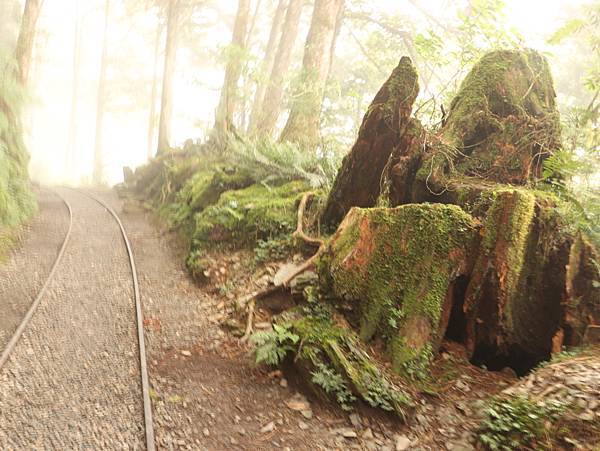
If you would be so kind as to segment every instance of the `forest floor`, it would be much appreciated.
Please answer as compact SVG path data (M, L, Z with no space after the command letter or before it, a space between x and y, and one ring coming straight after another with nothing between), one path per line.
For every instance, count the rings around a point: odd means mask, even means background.
M257 265L251 252L215 252L210 255L212 263L207 284L198 287L190 278L184 266L186 247L176 234L167 230L152 213L132 202L121 206L113 195L106 199L111 201L121 216L132 242L139 271L145 316L158 443L165 449L288 449L293 450L330 449L393 450L400 449L447 450L474 450L474 430L481 416L485 400L516 381L513 372L498 373L485 371L466 362L461 347L449 342L435 365L434 373L440 378L430 388L431 395L423 398L408 425L366 406L359 406L356 412L348 414L333 404L322 401L287 374L254 364L248 346L240 343L239 334L230 333L244 327L244 319L235 312L235 300L266 286L283 262ZM258 309L255 327L269 328L270 311Z
M576 399L580 409L576 420L600 422L600 352L564 362L553 363L519 380L511 370L492 372L472 365L466 360L463 348L454 342L445 342L432 370L432 375L407 424L364 405L349 414L332 403L322 401L295 379L293 372L283 372L254 364L249 346L239 341L239 330L244 328L244 318L235 311L236 300L267 285L283 262L257 264L251 251L213 252L208 284L199 286L190 279L184 266L186 246L177 234L167 230L151 212L132 202L122 202L113 191L96 193L114 207L122 219L132 244L137 264L143 305L156 438L159 449L224 450L349 450L476 450L475 431L482 419L487 399L503 391L518 393L523 390L542 396ZM40 214L30 224L8 267L17 264L21 254L24 261L33 262L43 247L38 244L51 232L61 237L66 224L50 219L60 205L52 205L40 194ZM255 324L257 329L270 327L271 311L259 307ZM576 441L568 449L594 449ZM59 244L57 240L47 242L50 254ZM0 326L0 332L11 333L5 320ZM5 264L2 274L19 274L19 268L7 272ZM43 275L45 260L40 258L39 272ZM4 288L5 301L10 297Z

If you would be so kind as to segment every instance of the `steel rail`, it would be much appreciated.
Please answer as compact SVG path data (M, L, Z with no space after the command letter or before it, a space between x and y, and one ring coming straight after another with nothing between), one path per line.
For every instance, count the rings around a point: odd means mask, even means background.
M71 234L73 219L72 210L70 205L62 195L55 191L50 190L60 198L68 210L69 216L69 225L61 246L50 272L48 276L26 314L9 341L0 357L0 370L10 357L25 330L32 318L46 292L66 249Z
M138 337L138 342L140 358L140 366L145 425L146 441L147 451L156 451L152 415L152 406L150 396L144 333L143 316L138 278L132 248L124 227L118 215L109 205L99 198L85 191L74 190L87 196L95 201L107 210L113 217L119 226L128 254L130 267L132 272L136 312Z

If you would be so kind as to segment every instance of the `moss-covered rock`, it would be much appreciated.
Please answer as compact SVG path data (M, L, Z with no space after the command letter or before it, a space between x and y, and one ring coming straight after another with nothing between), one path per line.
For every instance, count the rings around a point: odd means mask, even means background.
M438 347L448 321L453 298L453 287L457 277L469 273L473 246L477 240L477 222L457 206L434 204L411 205L392 208L352 209L331 240L321 268L322 279L326 281L335 296L350 302L359 319L360 337L367 341L376 335L385 338L390 348L394 369L410 373L427 363Z
M297 205L302 194L311 189L305 182L297 181L273 187L261 184L252 185L244 189L224 192L220 197L217 203L206 208L195 215L195 227L192 239L192 249L200 249L221 244L226 244L233 247L254 246L257 241L280 237L291 234L296 227Z
M166 215L171 225L178 226L185 224L193 220L194 215L217 202L221 194L226 191L243 189L253 184L253 179L247 172L234 168L223 167L215 164L214 168L208 169L204 168L197 171L189 178L186 181L177 193L173 203L169 204L166 209Z

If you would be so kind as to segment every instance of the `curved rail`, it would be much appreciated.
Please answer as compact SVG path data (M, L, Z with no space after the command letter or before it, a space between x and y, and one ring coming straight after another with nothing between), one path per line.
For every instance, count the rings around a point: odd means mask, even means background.
M55 261L47 278L37 296L32 303L24 318L17 328L15 332L6 346L0 357L0 370L2 368L9 358L38 307L42 299L45 294L59 264L62 258L71 234L73 214L70 204L57 192L52 190L62 201L65 205L69 213L69 226L62 244Z
M154 432L152 416L152 407L150 397L144 334L143 319L143 314L141 304L141 299L135 263L131 246L124 227L119 217L111 207L99 198L87 192L84 191L74 190L89 197L106 209L113 217L119 226L127 251L133 278L134 295L135 299L140 363L142 390L147 451L155 451L155 447Z

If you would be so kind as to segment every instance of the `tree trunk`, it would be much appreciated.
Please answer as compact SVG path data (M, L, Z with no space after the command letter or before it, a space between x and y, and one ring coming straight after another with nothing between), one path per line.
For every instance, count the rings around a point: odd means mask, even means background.
M160 50L160 38L163 31L158 23L156 33L155 40L153 76L149 112L147 142L147 159L150 160L154 155L154 142L156 119L156 98L158 89L159 73L158 75Z
M275 56L282 29L283 21L287 4L287 0L279 0L272 22L269 38L265 50L264 61L261 70L261 77L258 81L251 112L249 130L251 134L256 131L258 126L259 118L263 108L263 104L266 92L270 82L262 77L272 73L273 68L275 61Z
M65 172L67 176L71 175L73 167L73 161L75 153L76 137L77 105L79 94L79 77L81 33L80 24L79 6L79 1L75 0L74 11L74 29L73 52L72 80L71 103L71 109L69 127L68 143L65 164Z
M269 93L264 99L262 107L259 111L258 124L256 130L257 133L268 135L272 133L276 125L280 112L284 89L284 80L289 68L293 49L297 36L304 0L290 0L287 10L284 25L267 88Z
M346 8L343 2L342 5L339 9L336 18L334 35L331 44L330 50L329 65L327 75L327 79L331 78L331 74L333 69L333 65L335 58L335 50L339 36L341 32L344 20Z
M170 147L170 140L173 100L172 95L172 89L176 60L178 31L179 7L179 0L169 0L168 7L165 52L162 92L161 97L161 106L159 122L158 149L158 153L168 151Z
M316 147L320 141L319 124L324 90L330 68L330 62L336 30L336 21L339 12L343 5L344 0L316 0L311 25L306 42L302 73L302 84L293 97L293 101L288 120L284 129L281 134L280 141L295 142L308 149Z
M106 94L107 51L108 43L108 29L110 9L110 0L106 0L105 5L105 18L103 40L101 61L97 100L96 126L95 135L94 158L93 174L92 179L94 184L100 184L104 182L104 173L102 153L102 136Z
M225 70L225 78L218 107L216 112L215 129L218 138L225 136L233 127L233 117L239 104L237 84L241 74L242 68L242 63L241 52L245 49L246 43L246 38L250 9L250 0L239 0L237 12L233 30L233 35L230 48L230 52Z
M19 80L23 86L27 83L36 28L36 24L41 10L42 0L26 0L25 7L23 15L19 34L15 51L15 57L18 64Z

